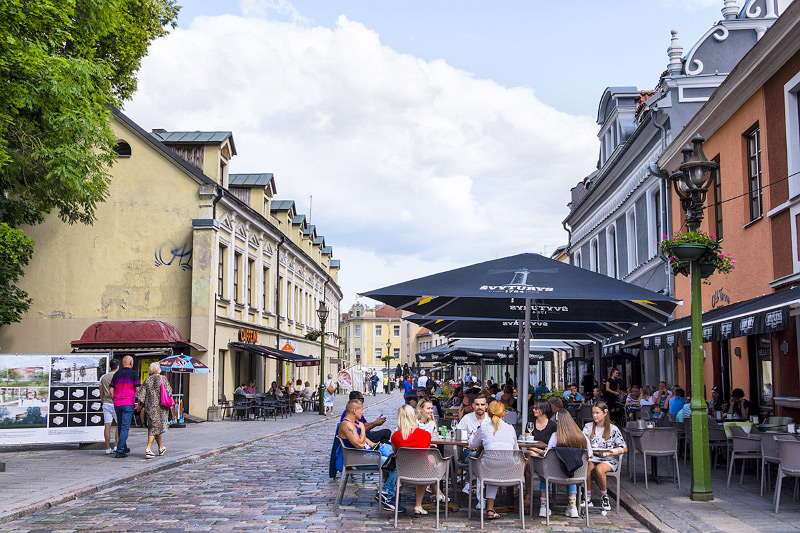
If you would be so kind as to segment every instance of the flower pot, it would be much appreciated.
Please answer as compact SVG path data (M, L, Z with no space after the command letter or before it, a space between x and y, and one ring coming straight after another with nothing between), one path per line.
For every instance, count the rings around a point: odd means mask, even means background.
M670 246L670 253L679 260L684 261L691 261L699 259L706 251L708 249L706 245L702 244L679 244Z
M702 279L706 279L712 275L716 270L716 264L712 263L700 262L700 273Z

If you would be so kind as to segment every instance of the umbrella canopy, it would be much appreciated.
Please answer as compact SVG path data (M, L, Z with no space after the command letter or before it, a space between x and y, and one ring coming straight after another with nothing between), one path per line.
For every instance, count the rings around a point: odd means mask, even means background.
M159 361L162 372L187 373L209 373L209 368L203 363L197 359L187 355L173 355Z
M523 320L485 319L479 319L472 317L454 317L432 316L426 317L422 315L417 314L404 318L430 329L433 333L449 337L473 338L517 339ZM623 333L634 325L630 323L603 323L581 322L545 321L531 321L531 336L541 339L593 340L598 341Z
M476 264L408 281L361 294L397 308L414 312L427 317L433 316L520 319L524 318L526 298L532 300L531 311L532 320L615 323L628 322L666 322L678 302L672 298L607 276L553 260L537 254L526 253Z

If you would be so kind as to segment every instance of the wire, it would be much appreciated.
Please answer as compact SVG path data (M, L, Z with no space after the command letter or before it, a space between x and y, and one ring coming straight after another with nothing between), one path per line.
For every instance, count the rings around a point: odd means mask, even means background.
M767 188L787 180L799 174L800 174L800 171L799 171L778 180L773 181L765 185L761 185L761 189ZM715 203L710 205L720 205L727 202L746 196L750 196L750 191L738 195Z

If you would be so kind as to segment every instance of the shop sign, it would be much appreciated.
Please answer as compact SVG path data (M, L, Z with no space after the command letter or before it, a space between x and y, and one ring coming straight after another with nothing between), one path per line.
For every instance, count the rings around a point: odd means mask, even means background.
M103 442L104 423L100 393L100 377L108 371L108 354L87 354L0 354L0 441L5 445L18 445L93 442Z
M240 342L252 344L258 344L258 332L254 330L246 329L243 328L239 330L238 338Z

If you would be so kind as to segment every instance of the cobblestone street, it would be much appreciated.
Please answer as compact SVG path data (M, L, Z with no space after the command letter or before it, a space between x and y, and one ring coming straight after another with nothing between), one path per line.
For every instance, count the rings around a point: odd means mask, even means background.
M130 484L71 501L20 520L3 524L1 530L26 531L173 531L196 530L230 531L239 530L338 530L369 531L394 529L389 513L381 511L373 498L375 485L368 475L366 484L349 485L342 505L338 510L333 507L338 482L331 481L328 476L329 451L336 421L330 420L271 438L163 473L158 472L158 459L152 460L153 474L138 479ZM607 518L593 512L591 516L592 530L646 531L635 519L623 510L620 516L610 512ZM471 521L467 520L466 509L462 506L461 512L451 514L446 522L442 513L442 529L450 531L478 530L480 525L475 512ZM387 417L386 427L394 427L395 411L403 400L399 394L387 402L367 408L366 417L371 420L383 412ZM399 528L407 530L435 529L435 513L426 517L413 520L409 515L400 515ZM559 518L556 508L550 531L579 531L583 523L580 519ZM503 513L503 519L486 524L487 530L519 530L518 514ZM527 529L543 529L541 519L526 521ZM411 503L411 491L403 491L406 506ZM117 463L109 458L109 469Z

